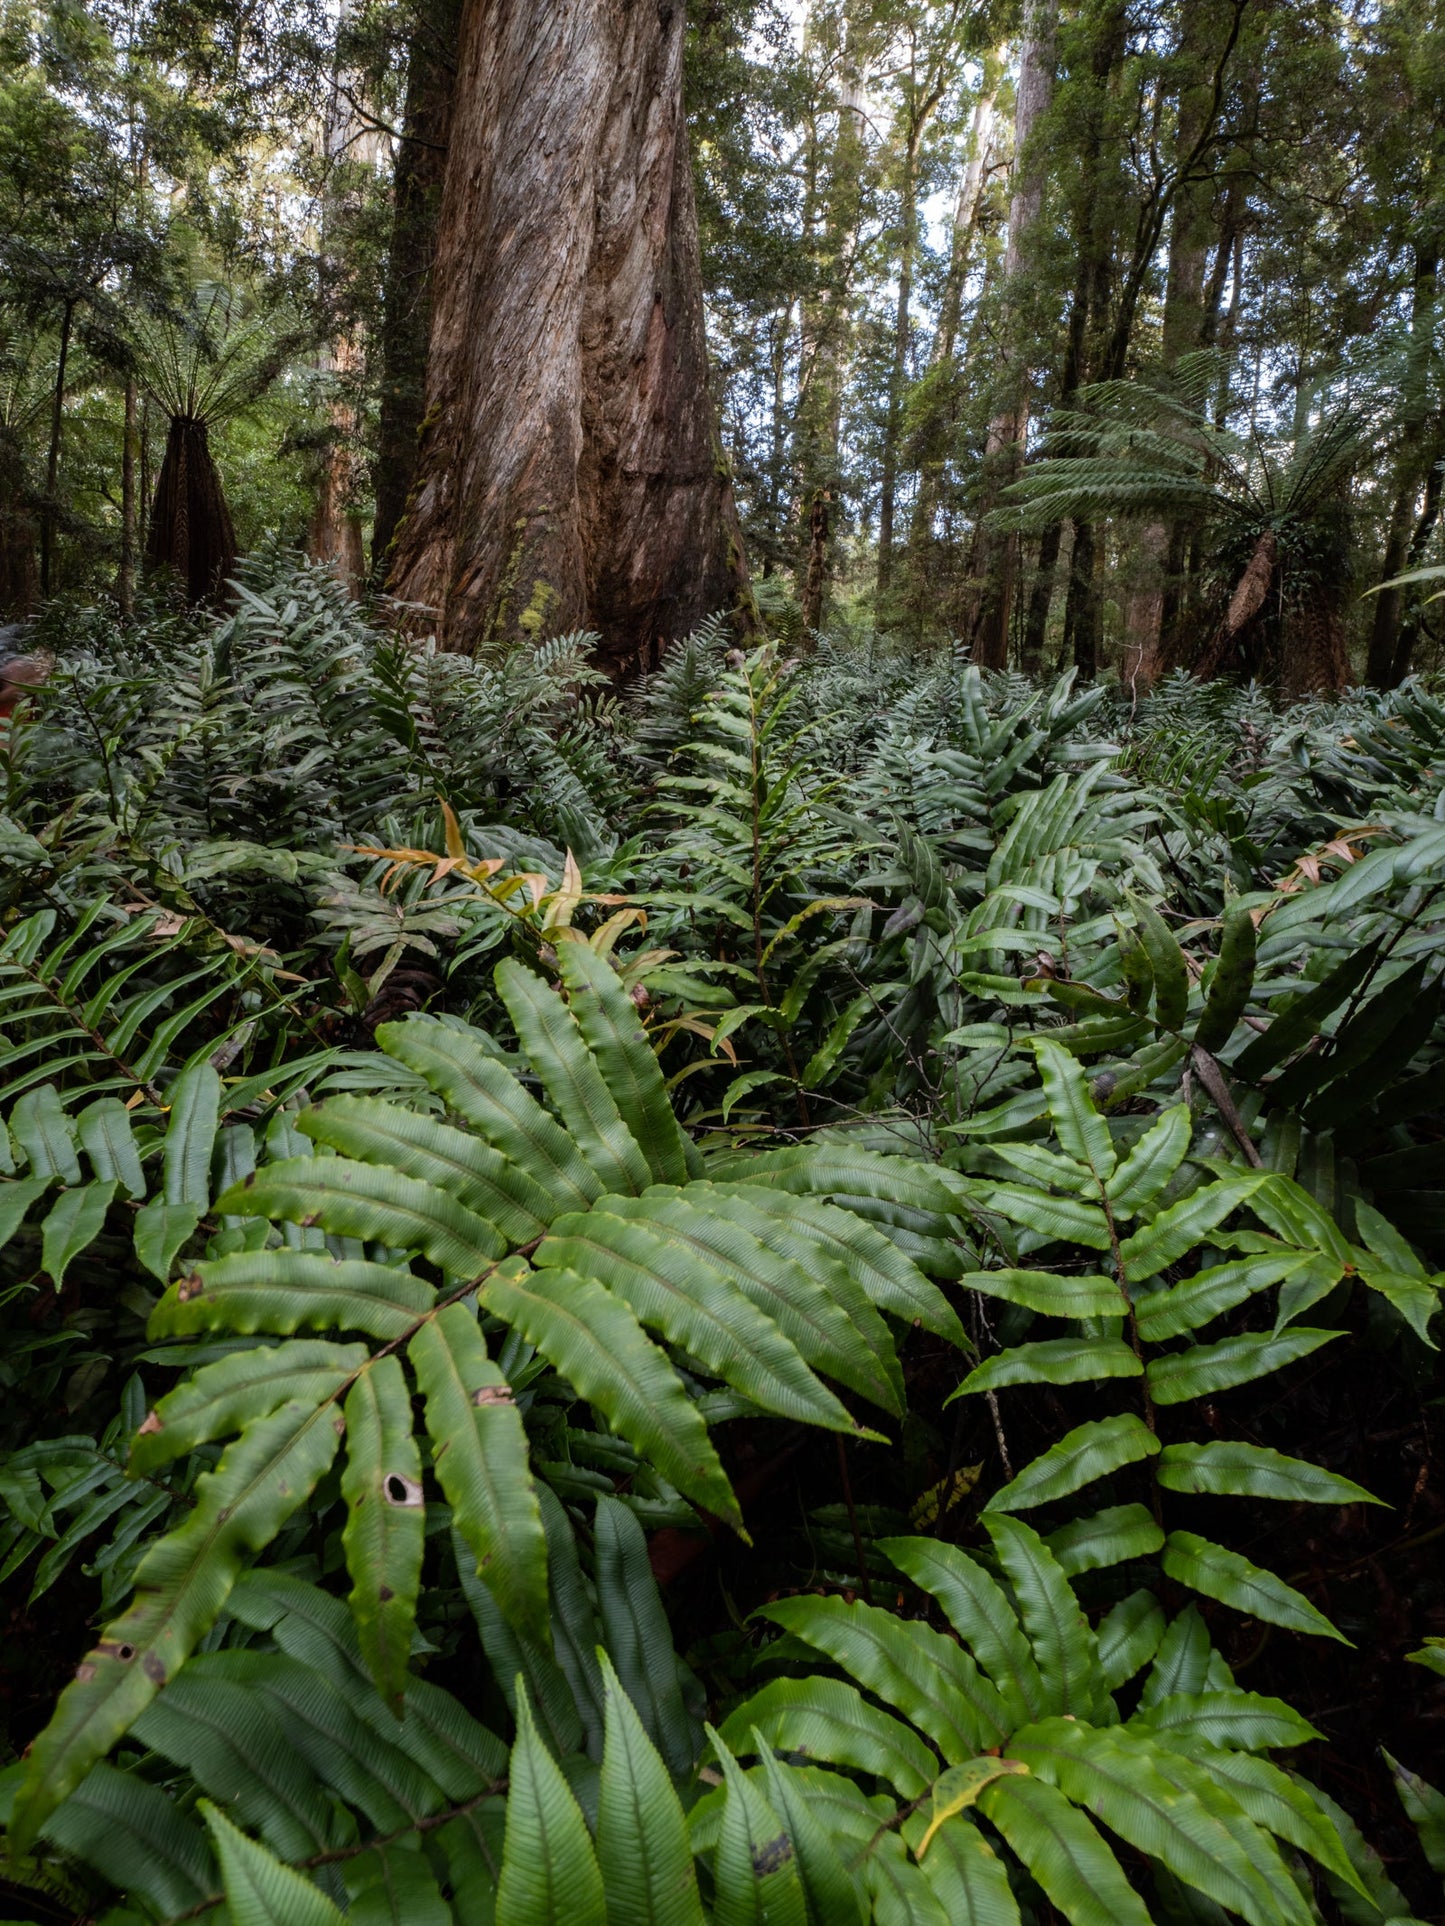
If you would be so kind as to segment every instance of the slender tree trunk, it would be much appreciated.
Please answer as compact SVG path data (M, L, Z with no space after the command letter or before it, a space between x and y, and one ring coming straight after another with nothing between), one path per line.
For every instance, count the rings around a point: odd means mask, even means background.
M823 266L819 288L805 297L800 306L799 391L793 438L795 473L794 500L801 512L803 544L797 566L805 591L816 562L810 507L822 489L835 506L842 497L840 442L843 393L852 344L852 297L867 152L864 137L865 96L861 32L852 0L846 0L842 24L837 130L826 169L827 189L819 186L818 176L824 172L816 139L813 144L806 233ZM819 621L826 607L831 551L824 554Z
M330 379L326 409L328 425L316 478L316 493L306 546L311 559L331 565L352 598L360 599L366 577L359 447L362 433L355 388L364 371L365 358L360 322L353 317L343 323L318 355L318 372ZM320 240L323 285L333 290L340 281L334 239L338 220L355 200L356 167L375 161L378 139L376 131L366 126L354 103L354 91L339 67L334 71L323 136L327 162ZM346 18L343 5L339 28Z
M138 424L137 387L133 378L125 382L121 476L122 492L121 515L121 548L117 584L117 601L122 619L129 622L134 613L138 536L137 480Z
M1091 312L1096 298L1102 299L1106 280L1098 262L1100 225L1096 209L1101 138L1096 116L1082 156L1082 189L1077 202L1080 242L1058 382L1058 406L1071 407L1085 367ZM1022 662L1027 672L1039 673L1056 584L1057 566L1063 538L1062 524L1054 524L1044 532L1024 627ZM1064 622L1064 645L1061 661L1066 663L1074 653L1080 618L1081 597L1092 595L1093 535L1087 534L1081 551L1077 540L1072 541Z
M918 150L925 124L921 116L911 128L905 148L901 214L901 233L892 364L889 378L887 415L881 466L876 598L879 603L888 591L891 576L898 451L910 337L910 309L917 230L916 185Z
M140 412L139 451L139 487L137 536L139 554L143 557L146 552L150 519L150 504L152 499L151 472L151 401L148 393L142 397Z
M1434 326L1440 253L1438 243L1416 246L1412 284L1411 346L1407 366L1405 421L1397 467L1398 480L1381 572L1382 581L1397 573L1412 556L1423 555L1425 545L1411 534L1422 485L1427 486L1441 452L1437 438L1427 434L1428 393L1426 375ZM1395 672L1405 592L1392 588L1376 596L1365 678L1376 687L1393 686L1401 677Z
M405 120L395 164L392 225L385 283L380 348L382 369L373 482L375 505L371 556L373 584L380 588L391 565L391 547L411 490L425 405L427 352L431 309L431 281L455 86L456 37L461 0L436 0L416 19L409 47Z
M467 651L545 629L595 628L602 662L618 676L643 666L720 605L751 606L747 567L708 390L698 234L682 105L683 8L586 0L467 0L433 285L427 412L412 507L399 534L390 587L402 600L432 607L444 646Z
M936 380L929 415L920 432L924 450L909 537L910 571L917 591L922 594L943 477L948 457L947 437L953 407L951 394L940 384L940 370L953 369L962 314L962 305L992 148L996 84L990 76L974 107L966 165L961 176L952 219L948 270L940 305L939 320L929 352L929 368Z
M967 162L959 183L950 230L949 264L940 306L939 321L928 359L932 368L954 360L962 311L962 300L971 262L975 233L993 149L997 83L989 79L977 99L971 121Z
M1184 0L1179 57L1185 76L1178 95L1174 163L1180 182L1172 204L1161 347L1162 369L1172 371L1181 357L1200 347L1206 328L1205 274L1208 262L1213 183L1190 166L1213 108L1213 91L1203 59L1208 28L1202 16L1210 0ZM1167 559L1171 548L1172 523L1164 520L1144 526L1135 555L1135 580L1125 600L1122 680L1136 695L1153 687L1162 669Z
M366 576L363 522L359 501L356 446L360 431L356 406L346 391L347 384L360 373L361 351L353 335L344 335L318 356L320 372L331 376L338 389L328 404L329 430L316 480L316 494L305 549L312 560L330 564L353 599L361 598Z
M1042 671L1047 628L1053 600L1057 567L1063 532L1062 523L1054 522L1041 535L1034 580L1026 613L1020 666L1026 675L1036 676Z
M1442 497L1442 485L1445 481L1445 411L1437 419L1426 478L1422 506L1404 560L1406 573L1422 564L1440 514ZM1391 671L1391 686L1398 686L1410 672L1412 651L1421 620L1421 603L1417 593L1399 625L1394 659Z
M829 492L820 488L815 493L809 516L809 556L802 602L802 616L804 629L814 633L821 626L826 578L829 533Z
M1228 346L1221 334L1221 311L1225 286L1239 275L1235 261L1236 243L1242 239L1242 220L1245 204L1244 178L1241 167L1229 169L1229 180L1215 245L1214 259L1205 288L1199 341L1201 346ZM1236 288L1231 289L1231 311L1236 308Z
M792 301L780 314L775 316L772 325L771 378L771 423L769 467L767 481L767 547L762 559L762 574L769 577L783 558L785 527L788 515L787 470L789 416L786 388L789 343L792 335Z
M1081 170L1078 221L1082 237L1070 321L1063 394L1066 403L1096 364L1099 337L1107 326L1114 261L1114 220L1104 188L1102 161L1107 97L1125 44L1126 20L1123 4L1114 4L1099 18L1091 60L1092 100ZM1097 585L1099 546L1092 524L1075 520L1064 622L1064 650L1083 681L1094 679L1099 660L1101 609ZM1101 371L1106 379L1114 371L1106 365Z
M990 423L985 445L985 470L978 513L981 525L1019 469L1029 409L1028 359L1031 328L1022 295L1022 278L1030 236L1042 206L1044 174L1037 154L1029 152L1034 132L1053 100L1058 0L1031 0L1026 13L1015 107L1013 178L1004 266L1005 335L1002 401ZM1017 564L1018 536L994 533L983 526L979 548L983 585L973 644L974 659L983 667L1002 668L1007 664L1010 611Z
M1385 588L1376 595L1367 655L1366 681L1377 689L1392 686L1396 646L1404 597L1401 588ZM1402 571L1414 521L1419 492L1418 479L1412 474L1395 492L1381 567L1381 581L1388 581Z
M48 599L53 589L53 556L58 508L58 492L65 384L75 304L72 299L64 303L53 394L46 481L46 496L41 516L40 573L41 596Z

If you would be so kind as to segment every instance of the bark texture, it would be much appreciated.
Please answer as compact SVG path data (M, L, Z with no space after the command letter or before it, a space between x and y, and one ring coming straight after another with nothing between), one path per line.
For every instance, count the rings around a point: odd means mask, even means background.
M356 447L360 432L357 409L347 396L345 384L357 372L361 357L355 338L345 335L320 355L320 372L333 378L338 388L328 406L329 427L316 478L316 494L305 549L310 559L330 565L353 600L361 598L366 580L365 551Z
M1348 687L1350 676L1344 625L1337 597L1322 588L1307 593L1286 612L1281 650L1280 689L1285 702L1316 694L1340 694Z
M146 546L146 570L170 569L190 602L199 603L217 596L236 567L237 547L231 516L209 447L206 423L192 418L174 417L170 422L166 451L158 478Z
M811 633L818 631L822 620L829 536L829 491L819 488L814 495L809 517L809 551L802 602L802 621L805 630Z
M382 374L374 480L375 510L372 541L372 576L379 587L391 567L393 538L406 509L416 467L418 431L425 413L426 364L431 315L431 285L454 93L459 0L438 0L417 19L409 49L405 122L395 165L393 213L381 329Z
M707 382L698 237L682 105L683 8L673 0L468 0L462 26L458 76L435 267L425 420L412 503L397 535L390 592L434 610L444 646L466 652L525 633L587 626L599 631L602 664L618 676L646 665L712 610L747 595L746 564Z

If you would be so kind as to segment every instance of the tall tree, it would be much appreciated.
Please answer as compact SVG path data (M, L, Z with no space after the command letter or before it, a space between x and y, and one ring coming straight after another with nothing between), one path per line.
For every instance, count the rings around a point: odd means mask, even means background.
M958 0L947 6L930 6L921 17L909 17L902 26L902 57L894 79L897 90L896 159L898 205L897 276L892 350L881 461L876 595L880 605L888 592L892 571L895 511L902 412L911 341L911 309L919 231L918 202L922 143L930 122L955 79L965 18Z
M862 235L873 184L866 130L867 83L872 52L869 12L859 0L843 0L842 8L810 7L804 44L821 82L803 141L806 186L802 217L813 272L800 304L798 394L794 435L795 493L803 539L799 563L805 626L816 629L824 618L844 480L842 443L844 396L848 379Z
M392 217L380 342L381 387L373 481L375 503L371 558L373 583L383 585L391 565L391 545L408 500L416 466L418 435L425 410L426 363L431 311L431 284L455 82L456 37L461 0L424 0L412 24L408 46L405 115L395 160Z
M542 628L594 627L603 663L616 675L647 664L709 612L748 595L748 572L707 380L698 239L682 99L683 7L638 7L606 0L468 0L463 16L457 86L434 274L426 417L412 508L400 531L389 586L401 599L433 608L445 646L466 651Z
M1028 363L1033 326L1025 298L1029 239L1043 204L1045 176L1035 135L1054 95L1058 0L1027 0L1015 101L1013 170L1004 271L1004 329L1000 401L988 427L980 522L996 502L999 491L1017 474L1028 417L1030 390ZM974 657L982 666L1003 667L1007 660L1010 611L1017 565L1017 536L1010 532L988 533L979 542L983 594L973 632Z
M962 370L957 360L965 290L974 263L980 216L994 157L999 63L992 54L985 61L971 118L950 221L945 272L926 373L908 403L914 422L911 436L918 466L918 481L909 536L910 606L916 630L922 632L925 607L933 607L937 594L935 527L945 471L958 420Z

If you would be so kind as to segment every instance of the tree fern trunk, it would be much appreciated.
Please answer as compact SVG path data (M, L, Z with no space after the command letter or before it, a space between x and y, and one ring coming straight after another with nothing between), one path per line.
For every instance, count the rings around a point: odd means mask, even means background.
M159 473L146 546L147 571L170 570L189 601L196 604L216 597L234 570L237 556L234 528L217 469L210 452L206 424L192 418L178 417L171 419L165 455Z

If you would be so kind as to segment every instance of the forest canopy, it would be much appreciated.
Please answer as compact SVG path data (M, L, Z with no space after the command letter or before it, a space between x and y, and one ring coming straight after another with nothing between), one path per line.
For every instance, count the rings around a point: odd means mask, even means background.
M474 649L485 635L595 628L620 674L731 601L743 622L966 643L981 666L1074 667L1146 686L1172 667L1258 676L1290 693L1398 681L1437 660L1441 619L1418 584L1367 593L1438 558L1442 435L1442 26L1429 0L1359 8L1243 0L1020 6L719 0L647 29L584 1L501 16L494 41L446 4L224 11L168 4L48 8L7 0L1 50L0 613L26 615L43 596L113 594L127 610L144 575L206 594L267 531L339 566L349 583L437 610L448 645ZM178 511L216 552L179 555ZM507 91L527 45L536 98ZM668 119L637 144L647 102ZM236 341L216 339L219 299Z
M1432 0L434 0L0 0L0 1926L1445 1926L1445 1492L1440 1447L1445 1151L1445 15Z

